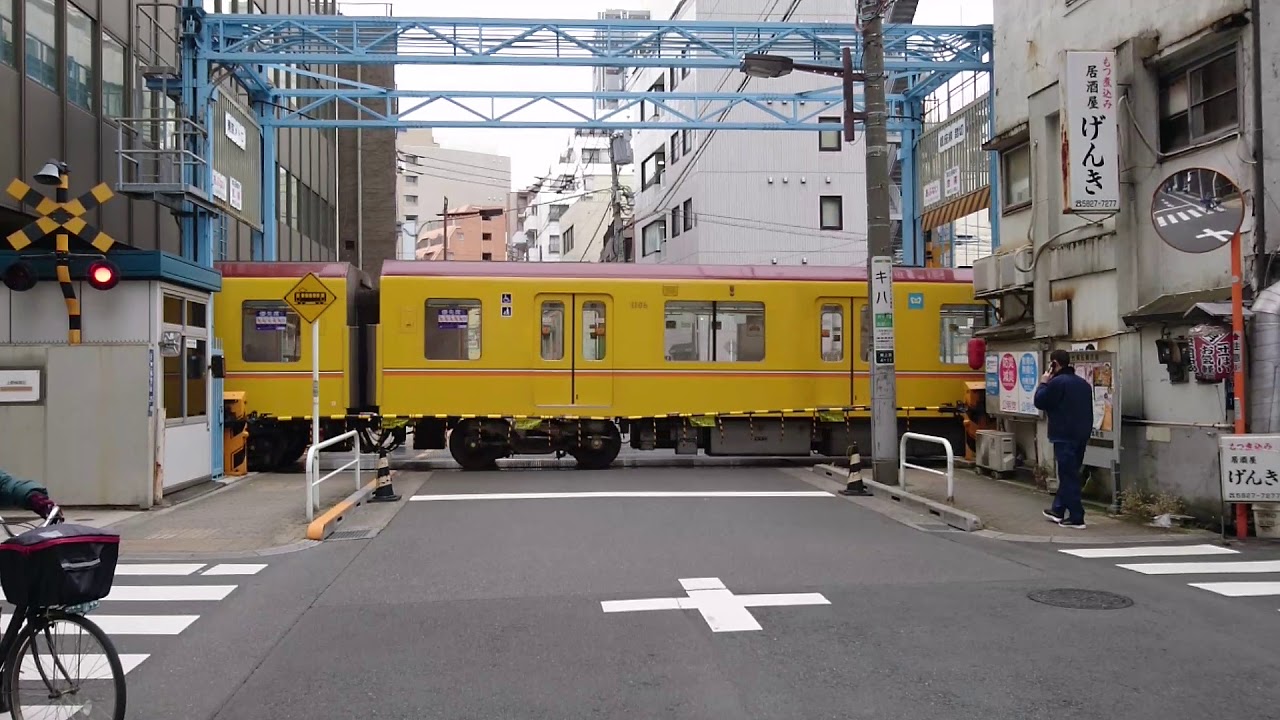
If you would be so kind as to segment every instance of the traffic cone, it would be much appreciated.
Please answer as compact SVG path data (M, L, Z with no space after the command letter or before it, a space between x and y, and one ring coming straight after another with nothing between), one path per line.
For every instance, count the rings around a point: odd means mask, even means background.
M390 502L399 501L402 497L394 493L387 454L385 448L379 448L379 455L377 465L375 490L368 502Z
M849 461L849 479L846 488L839 493L846 496L869 496L873 494L865 486L862 474L863 466L858 446L856 442L848 448Z

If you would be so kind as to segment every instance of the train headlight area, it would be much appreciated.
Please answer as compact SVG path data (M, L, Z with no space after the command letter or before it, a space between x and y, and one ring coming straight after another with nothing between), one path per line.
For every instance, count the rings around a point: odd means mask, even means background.
M223 263L223 287L215 302L216 324L225 330L225 391L243 392L248 414L250 469L271 470L295 464L310 442L311 349L306 324L281 299L306 273L315 273L340 299L321 326L319 365L323 436L361 429L363 450L407 444L418 450L446 449L465 470L492 469L498 459L533 454L571 456L582 469L610 467L625 442L637 450L672 450L679 456L842 456L851 444L870 442L869 374L870 328L862 269L845 267L621 266L608 264L438 263L387 261L376 287L365 273L343 263ZM968 340L991 320L989 308L972 297L972 277L967 270L899 268L897 314L899 427L964 443L969 388L984 375L969 366Z

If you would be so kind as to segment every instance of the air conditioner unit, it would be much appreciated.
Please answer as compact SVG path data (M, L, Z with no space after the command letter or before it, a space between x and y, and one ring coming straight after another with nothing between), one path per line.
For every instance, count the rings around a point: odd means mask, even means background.
M999 277L998 272L997 256L988 256L975 260L972 267L973 275L973 286L975 295L981 295L997 291L1000 286L998 281Z
M1032 284L1034 279L1033 273L1020 270L1018 265L1027 266L1031 260L1028 253L1022 252L1010 252L998 256L999 270L999 286L1004 288L1028 286ZM1015 265L1015 258L1019 261Z
M1015 459L1016 444L1012 433L989 430L978 430L976 434L976 444L975 461L978 467L996 473L1005 473L1012 472L1015 468Z

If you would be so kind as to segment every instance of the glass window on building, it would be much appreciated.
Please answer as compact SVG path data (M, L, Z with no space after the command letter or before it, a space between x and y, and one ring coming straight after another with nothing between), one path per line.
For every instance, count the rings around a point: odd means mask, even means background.
M54 0L26 0L25 27L25 53L26 73L29 78L51 90L56 90L57 59Z
M6 64L12 67L16 67L15 29L14 24L15 13L14 0L0 0L0 63Z
M662 244L667 238L666 218L647 224L642 230L642 255L647 256L659 252Z
M105 32L102 36L103 70L103 114L109 117L126 117L126 56L124 46Z
M95 108L94 97L93 24L89 16L68 2L66 6L67 76L67 97L70 102L92 113Z
M173 295L164 294L162 305L162 333L173 333L179 342L179 353L174 356L166 356L162 358L163 381L163 405L166 415L166 421L172 424L181 424L193 420L206 421L208 411L208 382L209 360L208 355L207 302Z

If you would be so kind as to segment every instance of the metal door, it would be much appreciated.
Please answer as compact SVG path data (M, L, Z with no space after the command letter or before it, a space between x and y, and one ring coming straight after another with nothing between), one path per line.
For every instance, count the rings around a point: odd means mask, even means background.
M815 398L819 406L854 405L856 392L853 381L853 367L856 345L853 341L854 335L852 331L855 324L852 312L853 303L850 298L821 297L817 302L818 325L817 329L819 337L816 350L821 358L822 373L815 381Z
M567 407L573 405L573 370L576 354L574 350L575 327L574 297L570 294L540 294L535 297L537 330L534 340L533 356L531 377L535 404L540 407Z
M612 313L612 297L605 295L582 294L574 296L576 334L577 338L573 374L574 405L586 408L609 408L612 404L614 354L607 323Z

